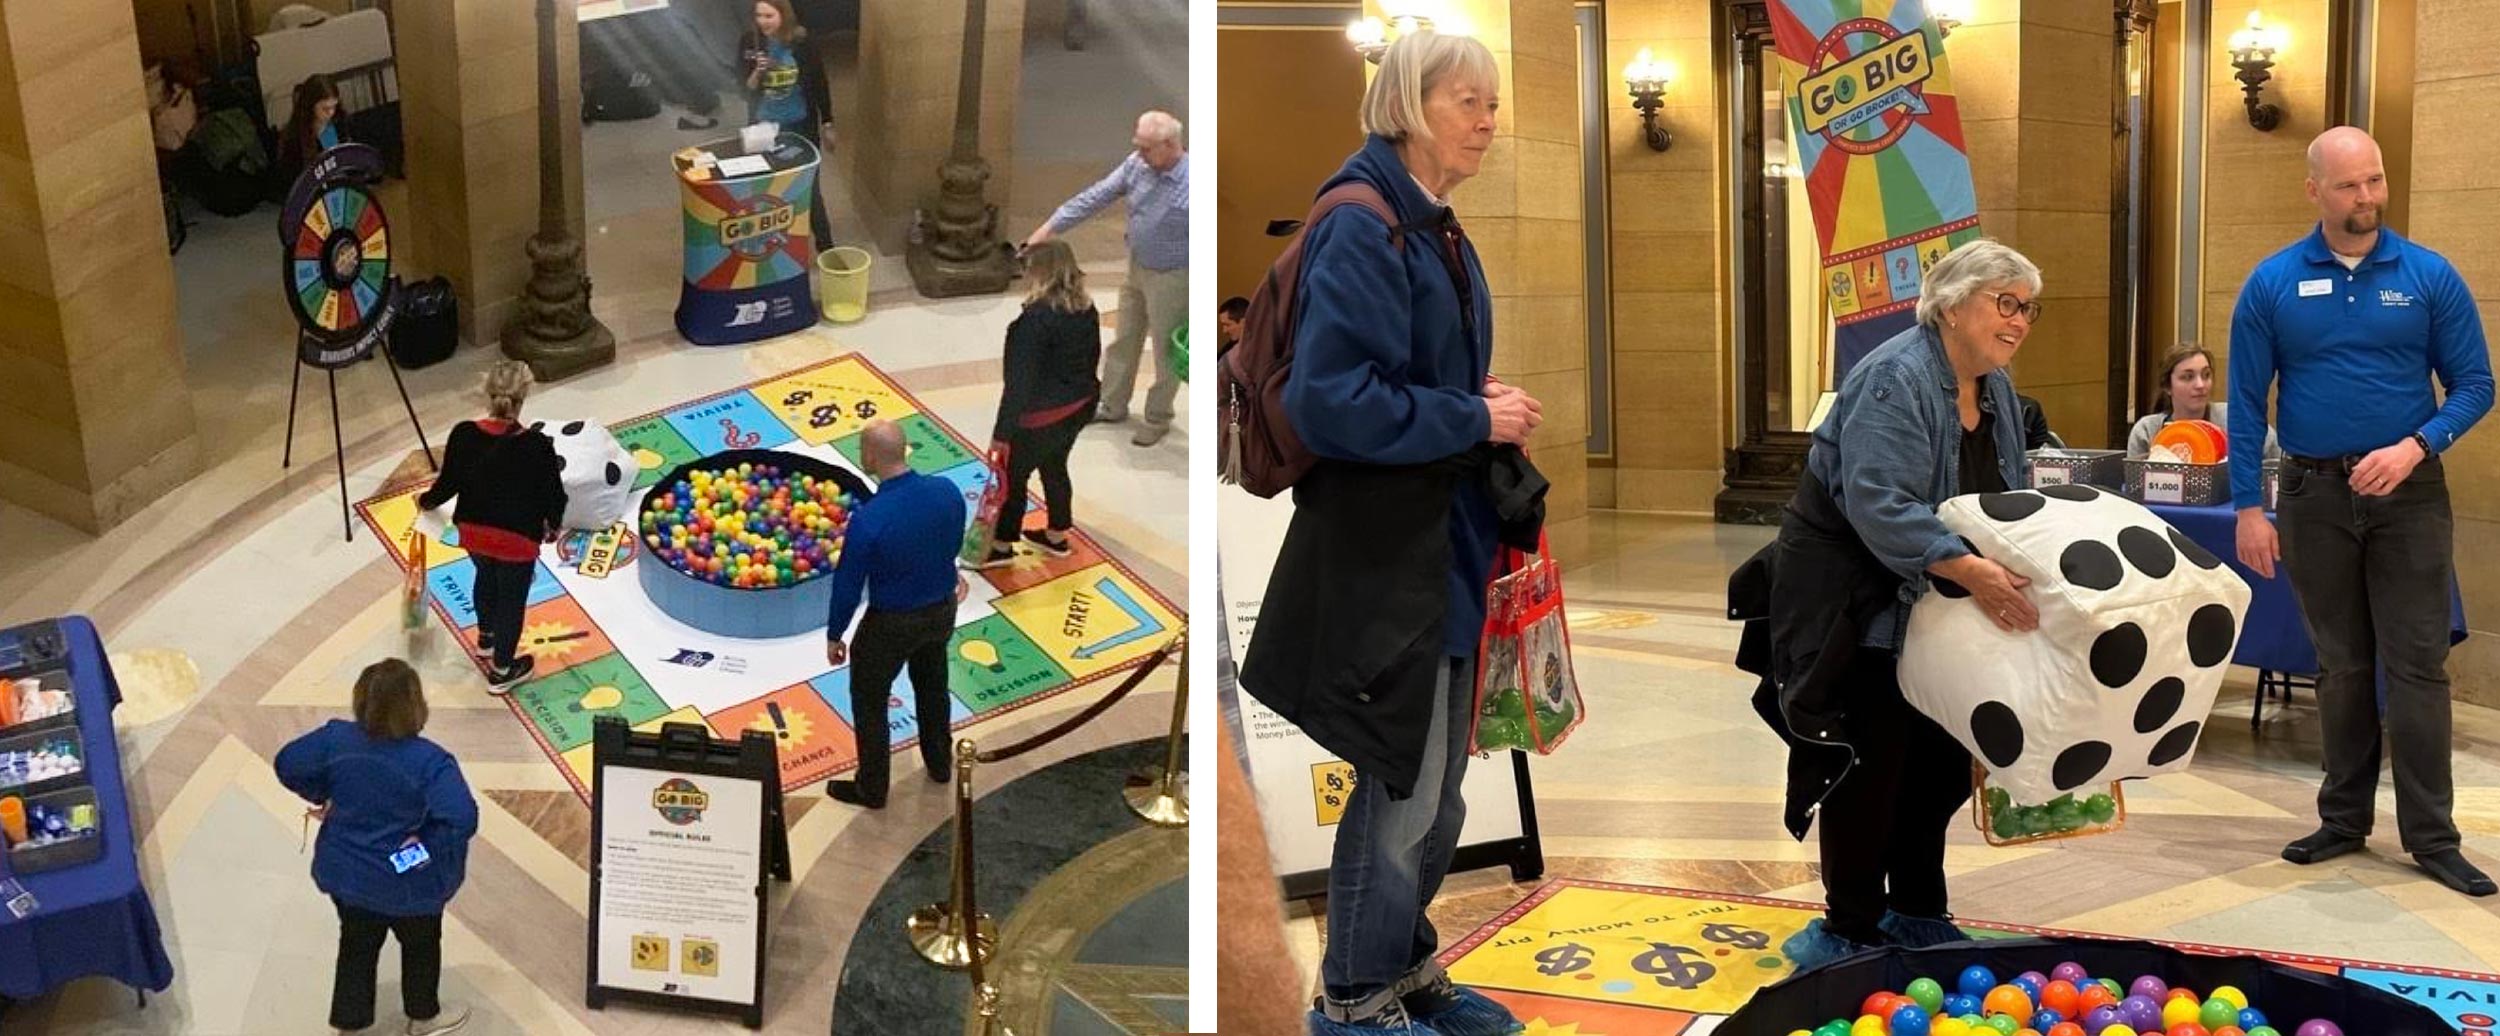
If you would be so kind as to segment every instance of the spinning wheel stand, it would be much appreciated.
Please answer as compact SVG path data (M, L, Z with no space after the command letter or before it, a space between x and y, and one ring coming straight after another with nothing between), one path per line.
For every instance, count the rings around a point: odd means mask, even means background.
M343 530L347 541L354 538L345 482L344 447L336 384L337 370L369 358L380 350L430 466L440 472L386 337L394 316L399 283L391 275L388 222L379 203L366 188L380 178L382 163L379 153L365 145L348 144L325 151L298 177L280 217L279 234L283 248L282 273L289 303L299 327L282 469L291 468L293 439L303 368L318 368L327 375Z

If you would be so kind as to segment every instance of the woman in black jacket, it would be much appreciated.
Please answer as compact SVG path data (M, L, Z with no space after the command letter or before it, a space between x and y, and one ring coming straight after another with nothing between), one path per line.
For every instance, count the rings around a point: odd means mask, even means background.
M1004 359L1004 388L992 440L1008 446L1007 493L994 527L992 548L979 567L990 568L1013 563L1019 537L1054 556L1068 555L1072 489L1066 463L1080 430L1088 423L1100 384L1096 373L1101 353L1100 317L1084 287L1084 274L1067 243L1051 239L1031 247L1024 258L1030 288L1023 311L1008 329ZM1023 531L1028 479L1039 472L1049 516L1047 530Z
M457 496L454 518L463 548L475 565L473 592L478 631L476 649L486 667L491 692L500 695L533 671L534 658L516 654L530 587L535 575L541 542L551 542L560 531L567 497L560 478L560 461L549 436L520 424L520 408L534 380L529 367L517 361L498 361L484 379L489 417L456 425L448 441L439 478L418 499L419 508L432 511Z

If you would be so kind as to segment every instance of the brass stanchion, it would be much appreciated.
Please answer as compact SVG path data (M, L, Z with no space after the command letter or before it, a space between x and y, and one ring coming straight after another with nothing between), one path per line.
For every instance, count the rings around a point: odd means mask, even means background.
M974 891L973 776L977 748L971 739L960 739L955 743L956 791L955 832L949 901L918 908L906 922L914 949L925 959L951 971L974 967L994 950L997 936L993 920L978 910Z
M1122 794L1130 809L1151 824L1162 827L1179 827L1188 825L1189 813L1182 759L1188 698L1188 660L1187 627L1183 626L1177 636L1181 662L1165 762L1160 773L1138 773L1128 777Z

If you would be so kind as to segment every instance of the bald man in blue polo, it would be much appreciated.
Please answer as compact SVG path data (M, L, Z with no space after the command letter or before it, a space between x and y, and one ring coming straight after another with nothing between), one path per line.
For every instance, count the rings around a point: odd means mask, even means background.
M2495 883L2463 855L2453 815L2452 706L2444 665L2450 642L2449 592L2454 577L2452 512L2441 455L2489 411L2495 392L2487 345L2474 297L2448 260L2380 225L2387 187L2379 146L2357 127L2335 127L2309 146L2307 192L2322 218L2308 236L2260 263L2243 286L2232 321L2229 345L2230 403L2238 414L2265 414L2270 390L2280 390L2274 422L2283 454L2275 522L2260 506L2264 421L2233 421L2230 456L2239 559L2268 579L2281 559L2316 646L2325 777L2317 800L2321 828L2285 846L2284 859L2310 865L2361 849L2372 828L2382 747L2393 762L2400 844L2426 874L2468 896L2492 896ZM2383 719L2375 682L2381 668L2387 688Z

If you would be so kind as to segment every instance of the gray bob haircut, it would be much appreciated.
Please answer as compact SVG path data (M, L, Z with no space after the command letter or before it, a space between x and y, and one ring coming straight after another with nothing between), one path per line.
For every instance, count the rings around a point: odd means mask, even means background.
M2020 281L2035 295L2041 290L2041 273L2035 264L2018 252L1990 238L1980 238L1954 249L1936 262L1925 274L1923 291L1916 305L1916 322L1931 329L1942 326L1944 312L1959 306L1979 291L1991 285Z
M1389 47L1365 93L1359 113L1363 132L1395 141L1432 137L1423 113L1424 99L1431 89L1454 77L1489 94L1499 90L1499 69L1493 54L1481 41L1471 36L1447 35L1426 31L1403 35Z
M1150 110L1141 114L1138 126L1148 140L1160 142L1174 141L1180 137L1184 127L1179 119L1167 112L1160 110Z

